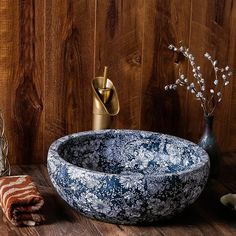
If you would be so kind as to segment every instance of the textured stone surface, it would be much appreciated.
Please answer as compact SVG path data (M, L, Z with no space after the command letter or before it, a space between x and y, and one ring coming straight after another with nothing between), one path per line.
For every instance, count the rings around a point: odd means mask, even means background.
M179 138L167 135L152 132L128 130L107 130L103 131L91 131L74 134L61 138L54 142L49 149L48 158L48 169L51 180L59 195L73 207L82 213L90 217L115 223L131 224L152 222L170 217L181 211L187 206L195 201L202 191L206 183L209 171L209 160L205 151L195 144Z

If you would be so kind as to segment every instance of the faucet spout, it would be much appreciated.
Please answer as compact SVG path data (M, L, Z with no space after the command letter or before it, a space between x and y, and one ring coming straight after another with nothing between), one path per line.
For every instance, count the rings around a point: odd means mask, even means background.
M114 116L118 114L120 109L119 101L115 86L113 85L112 81L107 78L106 79L106 83L104 87L104 77L96 77L91 83L93 94L93 121L92 128L93 130L110 129L112 124L112 120Z

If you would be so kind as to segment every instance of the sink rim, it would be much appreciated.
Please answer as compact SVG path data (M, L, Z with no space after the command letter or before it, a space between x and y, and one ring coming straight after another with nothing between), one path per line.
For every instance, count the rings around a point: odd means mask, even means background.
M48 159L52 158L56 158L60 160L60 162L61 162L80 171L83 171L93 173L100 176L124 176L122 177L138 176L142 175L143 176L153 176L160 177L177 176L191 172L197 171L206 165L210 165L210 161L207 152L198 145L186 139L181 138L173 135L165 134L157 132L140 130L126 129L108 129L104 130L100 130L96 131L92 130L79 132L70 134L62 137L54 141L50 146L48 152ZM64 159L58 152L58 148L63 144L69 140L73 138L77 138L81 136L87 135L98 134L108 133L111 132L122 132L131 133L135 132L140 133L152 135L153 134L163 136L168 138L175 139L194 146L197 146L199 151L200 161L197 163L195 163L188 168L180 171L168 173L154 174L155 173L149 174L145 174L137 172L127 173L122 174L118 173L111 173L93 170L93 169L84 168L73 164Z

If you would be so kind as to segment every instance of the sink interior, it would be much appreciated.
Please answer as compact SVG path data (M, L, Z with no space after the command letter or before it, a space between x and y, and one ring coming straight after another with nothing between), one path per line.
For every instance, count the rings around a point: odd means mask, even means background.
M70 163L80 167L96 171L115 174L129 174L133 173L154 174L173 173L190 169L201 162L202 158L202 150L196 145L188 141L171 136L156 133L144 132L129 133L124 131L120 133L116 132L109 132L88 134L78 137L73 137L68 140L63 142L59 147L58 152L61 157Z

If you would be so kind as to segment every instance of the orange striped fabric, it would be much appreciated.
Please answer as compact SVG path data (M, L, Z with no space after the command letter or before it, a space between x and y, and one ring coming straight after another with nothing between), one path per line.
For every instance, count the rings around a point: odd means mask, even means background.
M13 225L20 226L26 225L29 226L33 226L38 224L42 222L45 218L37 211L44 205L44 201L38 190L36 186L33 182L30 176L26 175L19 176L9 176L0 178L0 205L3 211L7 218Z

